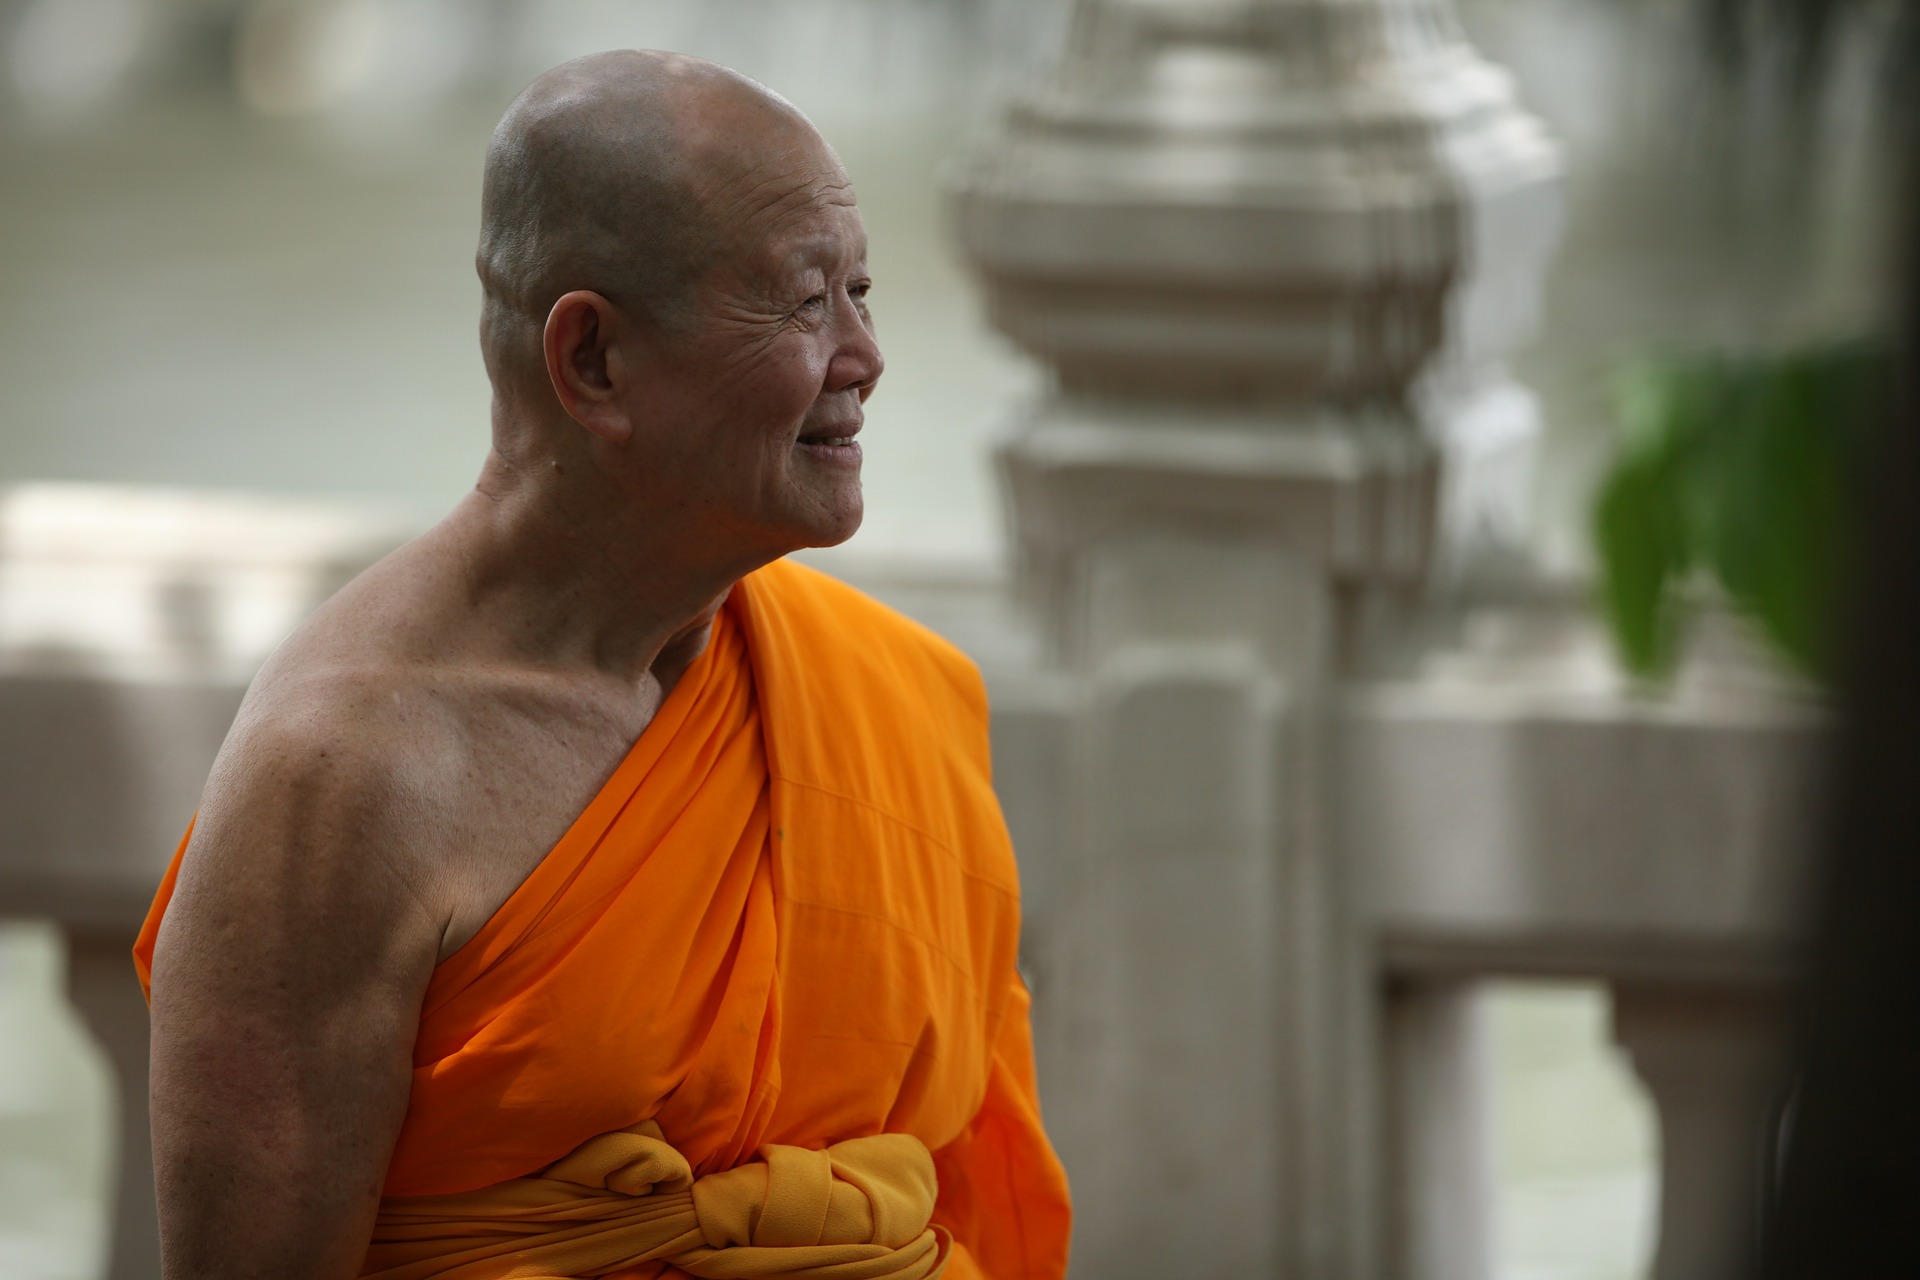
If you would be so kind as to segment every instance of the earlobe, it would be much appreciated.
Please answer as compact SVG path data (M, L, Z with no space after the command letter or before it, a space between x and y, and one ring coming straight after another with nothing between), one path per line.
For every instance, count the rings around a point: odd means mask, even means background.
M561 296L549 312L543 335L545 362L553 390L562 409L590 432L614 444L631 437L633 427L625 412L616 375L618 364L613 348L619 321L610 302L600 294L580 289Z

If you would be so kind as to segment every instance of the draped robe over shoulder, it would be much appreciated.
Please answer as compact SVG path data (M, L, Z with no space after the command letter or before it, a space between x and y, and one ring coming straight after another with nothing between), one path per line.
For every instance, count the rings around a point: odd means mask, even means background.
M740 1167L771 1148L821 1149L877 1135L908 1135L929 1149L938 1189L931 1212L948 1280L1058 1277L1065 1272L1068 1214L1064 1176L1038 1122L1025 991L1014 967L1019 921L1014 859L990 782L984 692L973 666L942 640L839 582L785 561L743 579L717 617L711 639L601 791L494 917L433 973L422 1010L408 1110L391 1159L369 1272L395 1261L382 1233L430 1197L460 1197L500 1185L548 1185L540 1175L596 1139L650 1123L700 1180ZM143 984L181 855L177 853L135 951ZM484 1273L678 1275L666 1261L612 1271Z

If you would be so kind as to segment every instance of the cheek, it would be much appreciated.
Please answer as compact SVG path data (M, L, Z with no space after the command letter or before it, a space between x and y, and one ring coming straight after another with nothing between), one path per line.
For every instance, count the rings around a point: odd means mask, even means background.
M794 351L783 373L795 396L803 398L809 403L818 398L825 383L835 344L824 339Z
M746 397L751 399L756 418L773 433L780 435L790 432L804 419L819 396L825 377L827 357L804 347L778 353L761 365L751 383L742 387Z
M825 384L833 347L822 334L788 333L746 349L736 348L730 359L715 361L706 372L707 395L705 416L710 426L701 434L716 448L735 460L729 467L737 476L756 475L765 483L768 469L784 473L791 444Z

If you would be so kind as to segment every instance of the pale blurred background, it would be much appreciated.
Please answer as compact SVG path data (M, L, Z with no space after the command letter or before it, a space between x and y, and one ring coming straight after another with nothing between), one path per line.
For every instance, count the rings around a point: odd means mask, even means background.
M0 486L50 481L172 486L361 500L423 525L469 485L484 448L488 398L474 339L478 294L471 263L483 145L502 108L526 79L568 56L621 45L678 49L711 57L763 80L809 112L851 168L872 239L873 305L889 366L865 433L868 517L855 552L989 564L1004 541L988 447L1044 374L988 330L942 219L941 167L1059 47L1065 6L1037 0L0 0ZM1678 0L1469 0L1462 15L1481 50L1515 72L1522 101L1546 119L1566 151L1569 224L1548 288L1543 335L1516 366L1543 401L1547 435L1529 538L1545 563L1577 567L1588 557L1586 505L1612 436L1603 375L1623 354L1664 341L1757 343L1854 330L1871 318L1878 267L1874 166L1858 125L1861 74L1842 75L1821 116L1819 181L1797 165L1741 162L1779 121L1735 106L1714 117L1688 33L1697 12ZM1499 1280L1627 1280L1644 1272L1655 1186L1648 1105L1609 1041L1604 997L1586 986L1511 984L1494 999ZM48 925L0 925L0 1275L25 1280L93 1280L102 1267L100 1206L111 1158L106 1065L58 991L60 935Z
M982 444L1005 405L1033 384L1034 373L983 330L939 223L938 168L999 95L1044 62L1056 44L1060 6L1028 3L738 3L469 3L456 0L353 0L313 4L63 0L10 6L4 188L1 477L117 481L372 497L431 519L470 484L484 445L488 397L475 342L478 291L471 264L483 146L507 100L540 70L586 51L633 45L701 52L772 84L815 117L854 173L873 239L873 268L886 289L887 395L874 406L869 542L978 548L996 527Z

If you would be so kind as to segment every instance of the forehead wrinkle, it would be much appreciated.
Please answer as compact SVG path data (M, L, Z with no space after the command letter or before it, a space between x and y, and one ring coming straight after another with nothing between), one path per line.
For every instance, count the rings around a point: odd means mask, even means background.
M780 265L787 270L798 270L829 261L864 268L868 245L864 233L856 238L848 238L829 232L818 232L785 241L780 256Z
M714 223L731 229L728 238L741 268L761 286L778 288L779 281L810 260L848 257L847 249L837 247L850 241L854 256L864 259L866 238L864 229L811 226L809 216L827 211L858 213L851 186L842 173L827 177L816 167L811 173L788 168L781 172L757 175L706 206Z
M795 148L778 157L756 157L756 162L747 171L717 183L708 201L718 216L765 217L777 222L795 206L809 207L821 202L822 193L845 191L848 199L831 202L851 204L851 183L833 171L839 167L822 163L822 157Z

